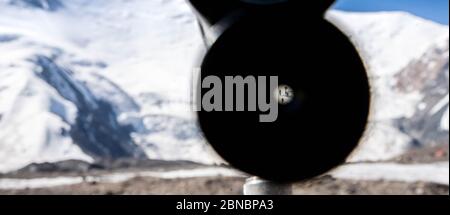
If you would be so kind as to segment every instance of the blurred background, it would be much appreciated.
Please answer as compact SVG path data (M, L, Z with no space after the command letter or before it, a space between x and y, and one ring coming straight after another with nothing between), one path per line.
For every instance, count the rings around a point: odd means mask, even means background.
M202 137L190 108L190 82L193 69L205 50L196 18L186 0L0 0L0 194L241 194L246 175L230 168L215 155ZM345 165L328 174L308 182L295 185L294 194L449 194L449 53L448 0L338 0L325 16L349 36L361 53L371 79L374 100L369 128L359 147ZM296 171L295 166L285 167Z

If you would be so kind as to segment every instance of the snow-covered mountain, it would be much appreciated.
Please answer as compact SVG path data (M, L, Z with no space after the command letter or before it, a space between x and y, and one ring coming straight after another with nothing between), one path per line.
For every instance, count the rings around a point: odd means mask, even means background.
M194 15L185 0L73 0L69 1L53 0L0 0L0 171L13 170L34 162L50 162L73 159L91 162L98 159L121 158L184 160L211 163L217 160L199 133L194 116L189 110L191 73L201 51L203 43ZM439 132L448 133L448 26L439 25L405 13L394 12L384 13L352 13L333 11L328 14L328 18L339 25L351 36L362 51L372 77L375 96L372 121L369 131L360 149L355 155L354 159L385 159L402 153L414 143L427 144L434 136L435 122L439 121ZM419 75L425 76L424 81L413 85ZM424 120L431 125L420 127ZM429 70L436 75L432 76L425 75ZM442 77L447 77L447 83L440 81ZM433 114L432 122L427 114Z
M202 162L212 162L211 156L205 152L207 146L201 138L189 107L190 74L202 43L197 24L188 5L182 0L161 1L83 0L66 1L50 0L0 0L0 171L6 171L19 168L33 162L50 162L71 159L77 159L91 162L98 159L123 158L181 159Z
M412 117L399 119L399 129L412 137L415 144L419 146L424 145L437 145L449 143L449 50L449 38L433 46L420 58L412 61L401 71L396 76L397 83L395 88L402 93L420 92L422 96Z
M349 12L331 11L326 15L328 19L334 23L350 36L360 51L365 62L372 82L373 102L370 124L364 140L352 159L356 161L367 160L381 160L395 157L416 146L428 146L438 143L448 143L448 117L444 114L448 112L448 49L449 31L448 27L402 12L353 13Z

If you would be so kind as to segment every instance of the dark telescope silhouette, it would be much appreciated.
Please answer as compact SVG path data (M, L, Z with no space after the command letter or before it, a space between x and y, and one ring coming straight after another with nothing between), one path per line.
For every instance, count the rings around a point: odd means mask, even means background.
M272 96L293 96L289 98L283 98L277 106L278 116L275 122L260 122L260 115L266 111L208 111L201 109L197 112L199 124L205 137L221 157L234 167L255 176L278 182L287 182L300 181L321 175L344 163L359 143L365 131L368 120L370 105L370 86L363 62L354 46L342 32L323 18L326 11L334 1L330 0L317 0L309 1L287 0L190 0L199 18L209 50L204 57L201 66L200 82L207 77L215 76L225 81L227 77L278 77L279 88L273 92L267 91L267 101ZM250 85L246 85L245 98L250 99ZM201 90L199 100L204 96L207 90ZM213 98L225 102L225 96ZM239 97L235 91L234 98Z

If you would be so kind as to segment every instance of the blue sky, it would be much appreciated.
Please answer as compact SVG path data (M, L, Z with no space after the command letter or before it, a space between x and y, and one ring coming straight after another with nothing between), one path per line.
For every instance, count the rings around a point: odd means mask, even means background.
M421 17L435 21L444 24L449 25L449 0L338 0L335 5L335 8L340 10L353 11L406 11Z

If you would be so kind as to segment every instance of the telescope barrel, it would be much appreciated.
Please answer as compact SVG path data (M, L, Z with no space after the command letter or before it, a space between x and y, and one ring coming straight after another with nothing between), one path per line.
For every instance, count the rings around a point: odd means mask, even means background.
M197 113L199 124L203 135L219 155L233 167L263 179L276 182L290 182L308 179L322 174L345 162L361 140L367 126L371 97L368 77L363 63L356 49L348 38L336 27L324 19L324 14L334 1L330 0L313 0L309 1L291 0L189 0L197 12L204 33L208 48L201 64L198 92L194 103L201 106Z
M189 0L191 4L194 8L198 17L207 44L210 45L228 28L236 22L237 22L248 17L269 16L272 14L289 14L293 19L297 19L301 17L311 19L311 15L316 16L322 16L325 11L334 3L334 0L330 0L312 1L315 2L306 4L298 0ZM253 19L258 23L259 19Z

